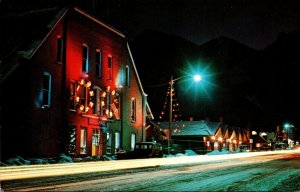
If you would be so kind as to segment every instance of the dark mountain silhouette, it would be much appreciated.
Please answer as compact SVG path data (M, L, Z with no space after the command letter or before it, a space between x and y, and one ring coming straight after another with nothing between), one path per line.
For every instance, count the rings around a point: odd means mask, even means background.
M150 30L142 32L131 44L132 52L145 89L149 96L148 100L156 118L163 107L166 87L162 86L147 86L150 85L157 85L168 82L172 74L175 78L186 74L185 69L199 64L210 71L212 75L210 89L204 93L196 95L192 90L186 91L187 87L180 83L176 83L177 93L181 104L181 113L185 115L186 121L191 115L196 119L202 119L206 118L216 121L222 119L227 123L242 126L248 126L257 129L268 130L285 121L292 121L296 123L298 113L296 109L299 105L299 94L294 93L299 84L296 80L296 66L299 62L296 45L299 45L299 32L288 34L281 34L276 42L268 46L265 50L259 51L248 47L234 40L224 37L220 37L207 42L199 46L182 38L176 36Z

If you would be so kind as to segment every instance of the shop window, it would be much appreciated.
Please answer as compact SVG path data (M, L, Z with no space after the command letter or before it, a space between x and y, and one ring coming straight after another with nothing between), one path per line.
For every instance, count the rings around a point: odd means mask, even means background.
M134 150L136 141L136 135L135 134L131 134L131 150Z
M117 151L120 147L120 133L119 132L115 132L115 149L116 153Z
M85 128L81 128L80 143L80 154L86 154L86 150L87 136L87 129Z
M99 145L100 141L99 143L100 139L100 131L97 129L93 129L92 142L93 145L98 146L99 146Z

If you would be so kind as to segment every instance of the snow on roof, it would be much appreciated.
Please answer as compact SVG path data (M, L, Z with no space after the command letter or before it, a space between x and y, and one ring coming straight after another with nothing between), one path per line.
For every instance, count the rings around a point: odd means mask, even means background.
M203 120L199 121L189 121L173 122L172 125L172 135L175 136L182 136L186 135L191 136L200 136L198 135L205 136L214 135L215 133L218 129L220 125L220 122L211 122ZM160 122L159 124L160 128L164 129L168 129L169 125L169 122Z

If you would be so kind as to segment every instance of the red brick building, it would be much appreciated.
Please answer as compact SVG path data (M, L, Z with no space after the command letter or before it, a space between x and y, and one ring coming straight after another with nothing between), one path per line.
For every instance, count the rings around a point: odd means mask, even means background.
M77 155L101 156L108 153L113 155L119 147L130 151L136 142L145 141L145 126L146 118L152 118L151 111L147 103L147 96L142 87L126 37L122 33L85 12L77 8L62 10L51 23L48 33L39 41L31 45L29 49L17 53L21 56L18 60L14 59L9 60L11 68L10 73L1 80L1 100L6 102L1 104L1 126L6 139L1 141L5 153L17 153L27 155L37 155L50 156L62 152ZM17 140L14 136L20 134ZM18 106L20 110L15 110Z

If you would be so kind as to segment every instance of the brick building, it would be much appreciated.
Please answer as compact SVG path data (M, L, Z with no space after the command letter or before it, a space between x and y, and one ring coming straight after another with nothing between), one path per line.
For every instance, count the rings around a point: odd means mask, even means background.
M17 49L18 53L6 59L3 63L7 66L1 70L1 124L2 134L1 145L4 156L15 154L30 156L36 155L49 156L64 152L78 156L101 156L105 154L114 154L119 147L130 151L136 142L145 141L145 126L146 118L153 118L147 100L147 96L142 87L126 37L120 32L80 9L73 8L61 10L47 26L49 30L42 35L31 35L39 41L32 41L29 47Z

